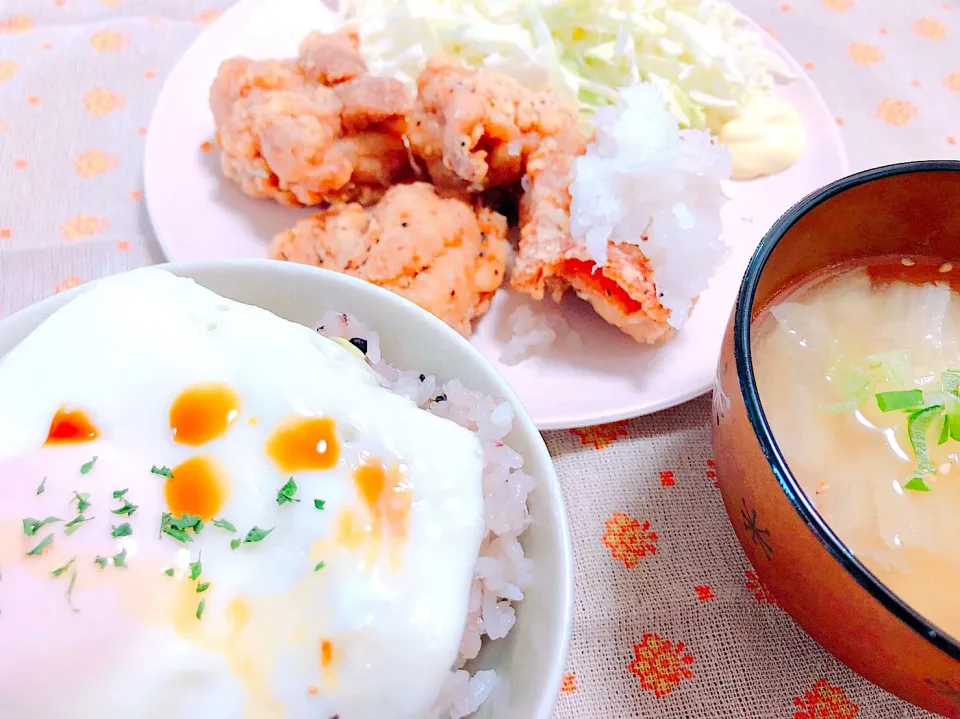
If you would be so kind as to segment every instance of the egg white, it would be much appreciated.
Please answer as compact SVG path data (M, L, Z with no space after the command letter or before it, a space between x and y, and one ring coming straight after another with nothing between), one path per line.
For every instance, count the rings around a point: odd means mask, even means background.
M193 716L256 719L264 718L417 719L427 715L456 656L465 621L470 582L484 531L481 448L475 435L382 388L365 363L336 343L259 308L235 303L165 271L146 269L104 280L57 311L0 362L0 665L0 716L31 718L105 716L166 717L188 711ZM359 552L336 544L334 523L340 509L359 505L351 472L369 455L406 464L413 494L409 532L398 565L383 548L370 567ZM192 543L182 545L159 532L166 478L150 472L153 465L172 467L198 453L212 456L226 473L229 497L219 514L237 527L236 535L208 523ZM263 450L269 434L290 415L334 417L343 452L334 469L295 474L300 502L276 503L277 492L290 476L279 471ZM197 449L173 442L169 425L169 405L184 388L204 382L224 383L241 396L241 412L225 435ZM62 406L84 410L101 435L90 443L44 447L52 416ZM89 520L70 536L55 522L31 537L23 536L22 518L76 517L73 492L90 493ZM255 526L274 531L263 540L231 549L230 542ZM110 512L123 504L111 492L123 488L138 510L128 518ZM208 591L198 595L189 576L190 563L200 560ZM97 566L95 556L110 558L125 549L127 567ZM56 537L43 556L25 556L48 532ZM113 539L110 527L130 522L132 536ZM321 662L319 646L324 639L333 647L333 662ZM75 563L59 578L49 573L75 557ZM98 460L86 475L79 469L95 455ZM66 593L75 568L76 576L69 600Z

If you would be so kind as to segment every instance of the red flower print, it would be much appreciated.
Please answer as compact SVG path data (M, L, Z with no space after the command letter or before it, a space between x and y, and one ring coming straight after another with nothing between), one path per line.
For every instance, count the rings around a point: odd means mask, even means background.
M571 693L575 693L577 689L576 677L574 673L568 673L564 675L560 691L564 694Z
M693 678L693 671L688 667L694 663L694 658L685 651L685 646L683 642L674 643L655 634L647 633L640 644L634 646L635 659L628 665L628 669L639 678L641 689L652 692L657 699L669 695L683 680Z
M707 459L707 468L705 475L707 479L713 480L713 488L719 488L720 486L718 476L716 470L716 465L714 459Z
M583 446L591 445L598 450L608 447L616 440L620 437L627 436L626 421L620 421L612 423L590 427L572 429L571 432L575 435L579 437Z
M745 584L746 588L753 594L757 602L761 604L765 602L766 604L777 606L778 602L771 592L761 580L755 571L747 570L745 573L747 580Z
M670 471L660 471L659 474L661 485L666 487L673 486L676 484L674 476L674 472Z
M650 531L650 522L646 521L642 524L635 518L619 512L614 512L611 518L605 521L605 532L602 538L602 543L610 549L613 558L622 562L628 569L636 566L640 559L648 554L655 554L657 551L658 533Z
M711 587L706 585L695 586L694 589L697 595L697 599L702 602L708 601L716 598L716 595Z
M794 697L793 702L798 709L794 714L794 719L853 719L859 712L859 706L846 698L845 694L842 688L831 686L826 679L820 679L815 683L810 691L806 692L804 698Z

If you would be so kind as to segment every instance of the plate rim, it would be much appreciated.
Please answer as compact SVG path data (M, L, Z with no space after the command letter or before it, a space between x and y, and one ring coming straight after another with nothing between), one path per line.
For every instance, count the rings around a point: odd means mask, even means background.
M154 204L157 192L152 189L156 173L152 171L153 161L160 148L156 146L160 141L154 131L157 118L163 107L170 102L174 90L171 82L192 62L192 55L201 52L206 36L225 32L262 6L276 7L279 0L240 0L197 35L179 58L164 80L150 117L143 153L144 198L149 221L162 254L167 262L184 262L171 252L165 239L169 233L162 231L163 223ZM611 411L581 411L554 418L540 416L531 406L528 410L540 431L568 430L644 417L683 405L710 392L714 383L715 368L711 367L703 376L691 371L691 381L680 384L681 389L654 401L628 403ZM737 8L732 10L754 32L760 36L765 46L783 60L796 78L791 82L803 82L811 91L814 113L825 118L834 116L820 90L800 64L773 35ZM829 122L818 128L834 151L834 158L841 174L824 184L850 175L850 165L845 143L835 122ZM338 18L338 12L322 0L315 0L317 7L322 7L332 20ZM780 216L788 213L810 193L806 193L783 211ZM728 313L728 318L734 312L739 301L739 291ZM761 234L749 257L759 251L763 236ZM743 273L736 280L737 287L742 285ZM498 363L488 358L502 375ZM337 0L337 8L342 8L342 0ZM740 182L734 187L744 187Z

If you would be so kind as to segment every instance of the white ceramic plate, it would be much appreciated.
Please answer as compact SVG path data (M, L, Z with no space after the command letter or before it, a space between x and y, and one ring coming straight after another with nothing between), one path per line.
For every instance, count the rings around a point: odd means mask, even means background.
M535 303L506 289L498 294L489 313L478 323L472 343L507 377L540 429L570 428L648 414L685 402L711 389L724 330L748 259L766 230L791 205L807 193L848 173L847 161L834 119L811 81L779 45L767 37L767 44L784 59L799 79L778 91L798 109L807 133L807 150L796 165L775 177L735 184L734 193L723 212L724 233L733 250L699 301L687 324L674 340L659 348L642 347L598 318L587 305L571 297L558 307L549 302ZM173 262L242 257L265 257L270 238L310 212L247 197L220 175L217 152L200 149L213 140L214 126L208 106L208 91L221 61L236 54L259 58L294 56L300 41L310 29L335 29L338 20L320 0L242 0L200 35L167 78L151 120L145 150L145 195L150 216L164 254ZM522 302L531 302L538 312L560 313L583 340L579 349L561 341L546 355L508 366L498 360L509 335L508 316Z

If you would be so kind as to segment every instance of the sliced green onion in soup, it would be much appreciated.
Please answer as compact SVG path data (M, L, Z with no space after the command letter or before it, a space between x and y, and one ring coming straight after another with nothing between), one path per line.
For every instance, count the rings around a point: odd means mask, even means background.
M909 353L905 350L896 350L867 356L868 366L872 369L879 369L883 371L887 380L901 386L907 383L910 367L910 360Z
M922 477L918 476L914 476L904 485L904 489L921 492L929 492L930 488Z
M949 422L949 415L944 414L942 420L942 427L939 436L938 445L942 445L946 443L950 439Z
M927 443L927 434L933 420L939 416L943 409L939 404L914 412L908 417L907 430L909 440L917 460L917 472L921 474L932 473L934 469L929 454Z
M942 374L941 379L942 391L956 395L960 394L957 389L960 389L960 370L954 369L948 369Z
M855 411L872 395L873 384L869 375L858 366L846 364L840 364L828 369L828 377L835 389L835 393L841 401L839 403L821 406L820 410L831 413L843 413Z
M820 410L827 413L832 413L841 414L858 410L863 403L861 399L851 399L849 401L837 404L827 405L820 406Z
M887 412L897 410L910 409L922 405L924 400L923 391L918 389L911 390L893 391L877 393L875 397L879 408L883 412Z
M947 427L950 438L956 441L960 441L960 413L949 413L945 415L945 423Z

